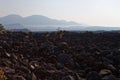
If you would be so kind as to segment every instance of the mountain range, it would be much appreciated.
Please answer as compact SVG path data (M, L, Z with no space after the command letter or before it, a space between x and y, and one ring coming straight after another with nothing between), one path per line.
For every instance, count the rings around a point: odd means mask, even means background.
M0 19L0 23L4 25L6 29L21 29L25 28L29 29L33 31L37 31L35 30L39 31L40 29L40 31L49 30L47 31L52 30L56 30L56 28L71 25L79 25L81 24L72 21L68 21L70 22L63 20L58 20L49 18L45 16L39 15L34 15L26 17L24 17L17 15L9 15L7 16L1 17Z
M32 31L55 31L59 28L62 30L66 30L73 31L71 30L84 31L89 31L104 30L108 30L106 31L113 30L120 30L120 28L118 27L112 27L96 26L89 26L78 23L77 22L69 21L62 20L52 19L45 16L39 15L34 15L26 17L24 17L17 15L7 15L9 16L0 17L0 23L4 25L6 29L11 30L16 30L20 31L17 29L25 30L23 29L27 30L25 29Z

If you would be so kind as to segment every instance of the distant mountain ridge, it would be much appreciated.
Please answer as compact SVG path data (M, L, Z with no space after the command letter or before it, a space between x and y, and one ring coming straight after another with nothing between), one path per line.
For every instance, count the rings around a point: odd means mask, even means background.
M69 21L59 20L53 19L40 15L34 15L26 17L24 17L17 15L7 15L9 16L1 17L0 19L0 23L5 24L13 24L18 23L24 25L79 25L79 23L74 22L70 21L69 23Z
M26 27L23 25L18 23L15 23L11 24L4 24L5 28L8 29L24 29Z
M120 27L112 27L96 26L90 26L78 23L72 21L68 21L62 20L52 19L48 17L40 15L34 15L26 17L24 17L17 15L7 15L9 16L0 17L0 23L4 25L6 29L16 31L21 31L19 30L26 31L54 31L58 30L59 27L61 30L72 31L92 31L103 30L107 31L114 30L120 30Z
M11 31L16 32L32 32L30 30L23 28L25 29L11 29Z

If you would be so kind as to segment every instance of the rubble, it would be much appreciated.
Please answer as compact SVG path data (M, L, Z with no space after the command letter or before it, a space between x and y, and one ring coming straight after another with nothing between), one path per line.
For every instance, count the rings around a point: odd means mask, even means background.
M120 78L120 33L95 33L89 32L81 33L69 32L61 31L63 32L42 33L34 33L30 32L26 33L22 32L7 32L0 35L0 68L2 68L5 72L6 77L7 75L8 80L119 80Z

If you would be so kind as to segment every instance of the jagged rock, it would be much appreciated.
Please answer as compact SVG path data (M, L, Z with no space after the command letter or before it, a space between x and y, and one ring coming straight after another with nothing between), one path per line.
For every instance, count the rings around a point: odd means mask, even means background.
M120 70L120 50L119 52L120 43L119 45L120 39L120 33L95 33L87 32L83 33L65 32L61 32L41 33L33 33L13 32L7 32L0 35L0 66L5 72L9 80L114 80L119 79L120 73L119 68Z
M11 69L10 67L5 67L3 68L5 72L5 73L10 74L15 74L15 69Z
M99 74L102 76L109 75L112 73L110 70L106 69L102 69Z
M97 72L93 71L91 73L90 71L87 75L86 79L89 80L102 80L100 76Z
M35 74L33 72L32 74L32 80L37 80L37 78Z
M64 65L60 63L56 63L56 67L59 71L59 69L63 69L64 67Z
M59 61L63 64L71 63L72 65L73 61L73 60L71 56L67 54L63 53L62 53L60 54L59 54L57 58L58 60Z
M11 56L11 54L6 52L6 54L5 52L6 57L10 58Z
M117 78L113 75L109 75L102 78L104 80L117 80Z
M70 75L63 77L62 80L76 80Z
M12 77L12 80L26 80L23 76L15 75Z

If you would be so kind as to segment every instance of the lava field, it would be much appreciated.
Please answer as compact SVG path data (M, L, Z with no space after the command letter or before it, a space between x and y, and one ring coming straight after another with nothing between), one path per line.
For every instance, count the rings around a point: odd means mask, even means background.
M4 74L8 79L9 80L120 80L120 33L107 32L99 33L88 32L80 33L75 32L57 31L59 32L55 32L47 33L49 32L44 33L24 32L9 32L1 33L0 36L0 69L1 69L6 73Z

